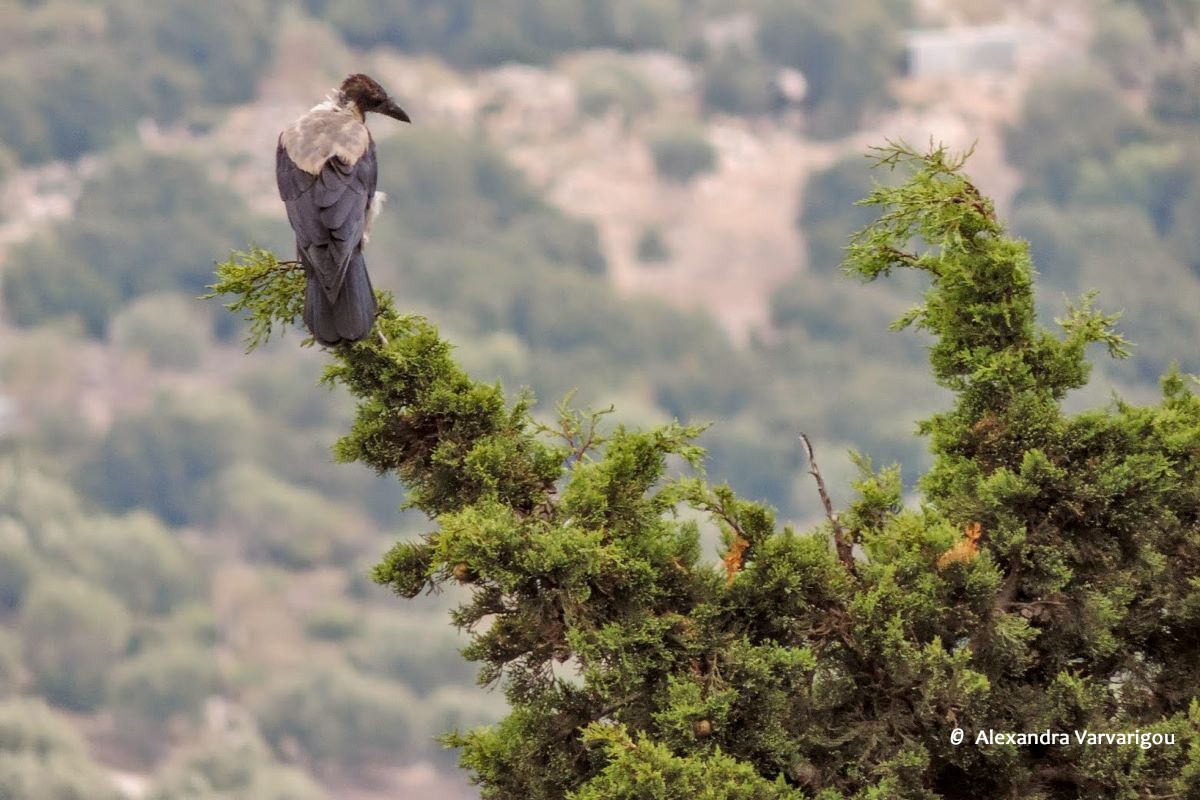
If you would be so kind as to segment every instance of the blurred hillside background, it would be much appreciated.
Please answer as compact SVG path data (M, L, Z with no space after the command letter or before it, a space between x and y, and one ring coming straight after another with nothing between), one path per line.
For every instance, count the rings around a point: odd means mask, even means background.
M329 446L351 417L345 396L315 387L322 358L293 334L246 358L237 321L202 295L215 261L254 242L291 254L290 235L273 180L277 132L352 70L375 75L414 116L412 127L374 120L386 207L367 257L376 284L440 325L473 375L533 389L547 413L572 388L584 406L616 405L618 421L711 420L709 472L803 526L821 513L795 439L801 429L815 438L835 500L846 501L851 448L902 466L910 486L927 462L913 422L947 401L927 375L922 337L886 331L922 290L914 276L861 288L839 274L840 246L867 217L851 204L872 186L865 150L889 137L977 148L968 169L1034 251L1047 323L1069 296L1094 287L1138 346L1131 362L1105 363L1079 406L1150 397L1169 362L1200 372L1200 1L1186 0L221 0L0 0L0 797L37 799L270 800L474 797L434 734L498 718L503 700L476 686L446 616L452 596L404 604L368 582L365 571L393 540L423 531L394 481L330 463Z

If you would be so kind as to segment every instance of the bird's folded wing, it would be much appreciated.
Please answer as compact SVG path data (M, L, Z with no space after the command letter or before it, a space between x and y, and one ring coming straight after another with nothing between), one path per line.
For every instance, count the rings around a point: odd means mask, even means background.
M361 244L367 221L367 209L375 191L377 170L374 141L370 142L365 152L355 163L349 163L338 155L328 158L317 175L307 172L295 164L281 141L277 149L277 183L292 227L295 232L300 256L332 303L338 298L352 254Z

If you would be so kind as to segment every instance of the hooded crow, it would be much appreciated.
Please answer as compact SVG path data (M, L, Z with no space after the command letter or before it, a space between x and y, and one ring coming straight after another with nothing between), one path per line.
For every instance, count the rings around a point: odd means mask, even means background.
M377 170L375 144L365 124L365 113L377 112L408 123L409 115L393 101L376 81L363 74L352 74L322 102L290 124L279 136L277 151L277 185L296 238L298 259L303 267L307 281L303 318L312 335L323 345L357 341L371 332L376 312L376 302L362 253L373 220L385 196L376 190Z

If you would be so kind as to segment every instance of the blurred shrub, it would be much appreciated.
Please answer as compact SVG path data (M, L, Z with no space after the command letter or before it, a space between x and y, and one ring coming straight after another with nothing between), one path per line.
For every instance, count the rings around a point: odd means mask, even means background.
M572 219L550 208L542 208L515 221L504 230L498 243L501 251L515 259L524 258L528 254L547 263L577 268L585 272L598 275L605 274L607 265L595 224L587 220Z
M252 98L258 77L271 59L279 7L279 0L250 0L222 5L220 14L190 0L166 0L148 5L137 0L109 0L100 4L73 0L45 0L15 14L0 59L0 83L7 88L0 96L0 139L26 163L75 158L133 134L135 122L149 115L161 121L175 121L199 105L239 103Z
M1195 224L1200 218L1200 181L1194 181L1188 192L1176 205L1172 212L1172 233L1171 242L1176 253L1192 270L1194 274L1200 276L1200 225Z
M494 65L509 61L544 63L563 51L600 46L634 49L677 45L688 5L682 0L494 0L486 4L465 0L446 0L436 3L420 0L304 0L310 13L332 22L350 43L357 46L388 44L408 50L431 52L459 65Z
M650 139L649 144L656 171L661 177L674 182L684 184L703 174L715 171L717 164L717 154L715 149L703 134L695 131L681 129L659 133Z
M392 615L371 620L361 639L352 650L352 658L359 667L373 674L401 683L416 693L425 695L446 684L471 685L475 683L476 667L463 659L458 651L466 644L453 628L446 626L441 616L415 617L399 617Z
M758 23L758 44L770 62L798 69L808 84L804 102L809 111L809 129L819 135L834 135L848 132L856 127L864 111L884 104L889 96L888 84L900 67L901 35L907 16L906 3L896 3L885 0L858 0L849 4L834 0L811 0L801 3L794 0L763 0Z
M860 156L847 156L827 168L813 173L801 190L800 213L796 222L804 237L808 251L808 268L824 274L837 274L850 236L873 220L876 214L872 209L854 205L857 201L867 196L873 188L875 178L886 178L888 174L870 170L870 161Z
M1196 0L1130 0L1131 4L1137 8L1145 15L1158 39L1163 42L1174 44L1186 39L1200 19L1200 2Z
M664 262L670 259L671 253L661 229L657 226L646 226L637 240L635 255L640 262L651 264Z
M1150 140L1150 132L1145 122L1127 108L1121 95L1106 82L1090 75L1066 75L1048 78L1034 85L1025 97L1019 122L1006 136L1006 148L1009 160L1023 171L1027 181L1021 195L1026 198L1043 197L1060 204L1067 202L1076 192L1083 166L1090 161L1102 164L1111 162L1123 147ZM1064 119L1072 119L1072 125L1062 125Z
M428 728L438 733L460 730L464 731L478 726L494 724L504 717L509 709L502 693L471 686L444 685L437 688L423 703L428 715Z
M1200 323L1194 311L1200 303L1200 284L1190 269L1175 258L1147 216L1134 207L1060 208L1044 204L1032 204L1018 209L1014 216L1014 230L1029 241L1032 256L1046 287L1073 296L1091 288L1099 291L1102 304L1105 298L1123 310L1119 328L1137 345L1138 358L1107 366L1110 372L1136 382L1154 384L1173 361L1185 372L1200 372L1200 356L1191 344L1200 338ZM1061 306L1046 311L1061 313Z
M221 641L221 630L214 609L200 600L178 609L168 621L168 636L176 639L206 647L213 647Z
M146 800L324 800L328 796L300 770L282 765L273 760L265 745L254 738L236 744L225 742L213 745L202 745L185 752L164 771L157 784L149 793Z
M193 724L198 719L206 699L217 690L219 682L217 668L211 652L194 645L173 644L165 647L150 649L117 666L111 675L107 696L112 713L118 740L145 758L155 758L164 753L178 727Z
M78 315L91 335L103 336L113 315L129 299L153 292L176 291L195 296L202 294L211 276L213 259L250 240L253 222L247 210L226 190L213 183L206 168L182 158L137 151L124 151L85 184L74 215L10 254L3 278L3 292L10 318L23 326L61 315Z
M743 116L758 116L772 112L776 107L776 95L773 85L775 68L756 52L747 52L739 48L727 48L709 54L702 64L701 91L704 104L708 110Z
M56 715L39 700L20 699L0 703L0 797L15 800L124 800L124 795L118 792L105 773L90 757L82 740L66 720Z
M1200 123L1200 57L1171 63L1155 77L1151 98L1151 112L1160 119L1176 123Z
M212 340L212 320L210 310L200 304L196 299L176 294L158 293L139 297L118 313L112 322L110 336L113 343L123 351L144 353L152 367L160 369L193 369L199 365Z
M653 88L637 70L617 59L602 59L586 64L576 79L579 110L586 115L595 117L602 116L614 111L627 122L653 111L657 105L657 97Z
M382 176L382 186L390 196L383 213L407 233L426 239L470 240L505 225L543 206L536 193L517 169L487 145L446 131L427 130L379 145L379 161L389 166ZM394 227L380 225L381 233Z
M1157 50L1154 34L1146 17L1132 5L1121 4L1100 6L1091 48L1092 55L1109 69L1120 84L1130 88L1140 88L1149 83Z
M74 579L45 577L35 583L21 610L19 621L25 661L33 676L39 692L51 703L71 710L90 711L98 707L104 699L105 682L108 672L124 652L130 631L130 615L117 599L103 590Z
M279 752L296 751L320 767L354 768L371 763L386 763L394 766L405 755L403 751L414 744L413 732L420 724L419 712L410 694L402 686L363 676L347 667L316 667L290 679L271 692L259 709L258 719L265 738Z
M1134 206L1149 217L1159 231L1164 231L1171 225L1175 206L1189 185L1200 176L1200 170L1188 163L1181 148L1172 143L1135 143L1121 148L1111 160L1088 160L1081 165L1071 203L1081 205Z
M186 396L161 395L149 409L129 413L116 420L80 478L94 496L118 512L138 508L149 509L174 526L212 517L206 494L211 482L227 467L254 448L255 430L260 425L241 396L219 393Z
M509 711L502 692L498 690L487 690L477 687L466 687L446 685L438 688L430 697L423 699L422 706L426 713L425 727L432 735L437 736L453 732L465 732L474 728L499 722ZM456 768L459 754L456 750L431 747L430 752L435 762L447 769Z
M343 563L355 553L355 548L365 531L362 518L350 509L309 490L284 482L256 465L240 464L223 473L212 494L217 524L237 534L248 558L268 561L290 569L305 569L332 563Z
M23 664L19 636L4 628L0 633L0 697L5 697L16 692L21 684L23 676Z
M362 609L339 603L320 607L307 618L304 625L305 633L311 638L324 641L343 641L354 637L359 634L362 628Z
M32 547L26 529L13 519L0 517L0 609L11 611L19 607L39 568L38 559Z
M351 420L351 407L344 394L317 388L323 366L318 360L292 356L266 359L238 379L237 386L251 402L257 415L269 418L290 432L300 429L340 428Z
M11 529L4 535L17 543L27 540L35 552L64 552L70 540L74 524L82 514L81 502L74 490L62 479L49 476L39 469L21 460L0 458L0 506L8 523L15 523L21 530Z
M61 557L91 582L106 589L136 614L162 615L199 596L203 581L202 569L168 529L148 514L136 513L118 518L89 516L79 519L69 552Z

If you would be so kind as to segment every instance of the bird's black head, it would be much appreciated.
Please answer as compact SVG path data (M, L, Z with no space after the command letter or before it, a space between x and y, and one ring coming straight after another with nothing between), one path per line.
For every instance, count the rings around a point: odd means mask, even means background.
M373 112L384 114L405 122L411 121L408 115L401 107L388 97L386 92L379 83L367 75L359 73L350 75L344 80L339 91L348 99L354 102L362 113Z

